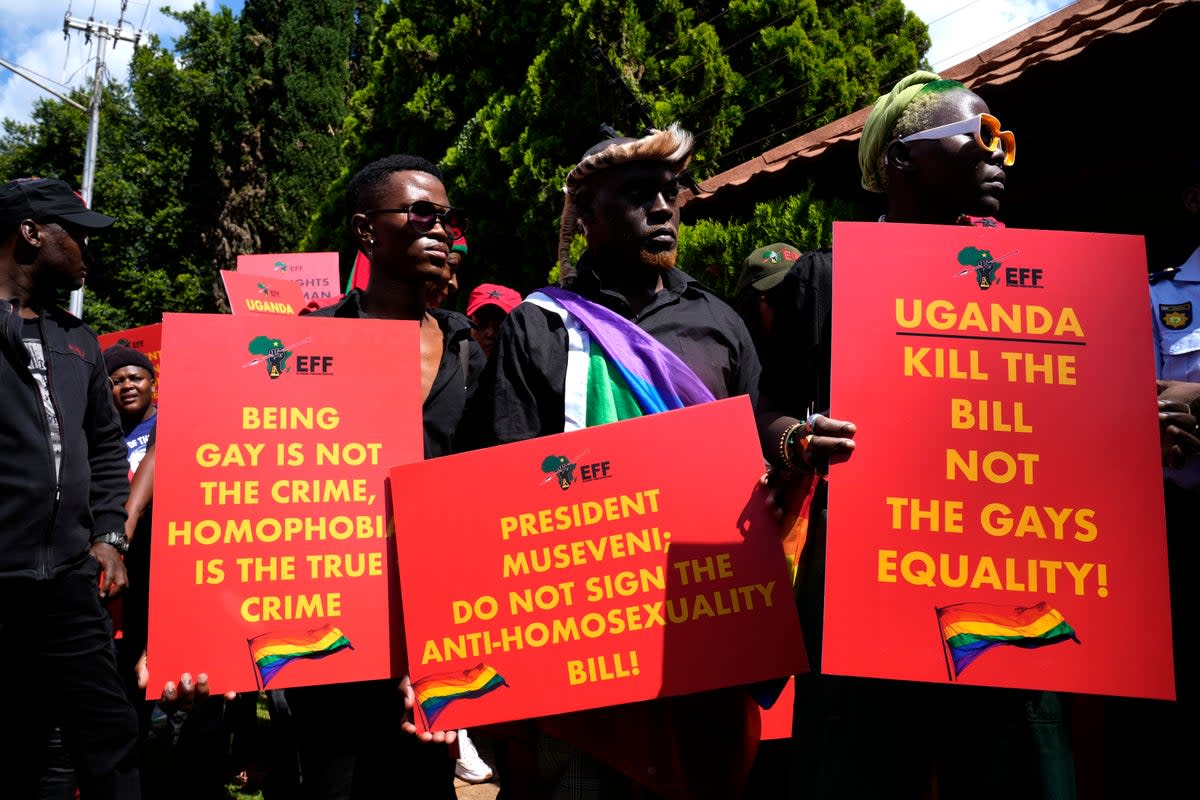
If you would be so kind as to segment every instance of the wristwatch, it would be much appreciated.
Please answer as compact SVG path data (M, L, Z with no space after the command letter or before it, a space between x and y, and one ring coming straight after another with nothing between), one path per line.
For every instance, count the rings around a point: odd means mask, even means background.
M105 533L97 534L91 538L91 543L106 543L112 545L117 551L123 555L127 553L130 545L128 540L122 532L111 531Z

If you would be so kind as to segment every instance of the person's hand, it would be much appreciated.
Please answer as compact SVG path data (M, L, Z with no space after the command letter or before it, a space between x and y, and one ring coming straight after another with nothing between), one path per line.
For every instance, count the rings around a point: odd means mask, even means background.
M405 713L401 728L404 732L417 737L420 741L450 744L455 743L457 736L457 729L442 731L429 731L418 733L415 725L412 720L412 715L416 700L410 677L406 674L401 680L398 688L403 694Z
M194 681L190 673L184 672L180 677L178 684L172 681L165 682L160 697L160 705L165 713L170 715L177 711L188 712L206 702L210 695L210 690L207 673L199 673ZM135 666L138 688L143 690L149 685L150 677L148 665L147 653L144 649ZM235 700L237 693L231 691L224 694L225 700Z
M1166 381L1158 380L1156 384L1159 399L1173 401L1187 405L1192 415L1200 418L1200 383L1180 381Z
M772 518L777 522L782 522L786 512L785 499L781 490L783 471L769 464L767 464L765 473L760 477L759 482L764 492L764 498Z
M101 598L115 597L128 585L127 574L121 555L114 546L105 542L96 542L91 545L90 552L91 556L96 559L100 566L99 594Z
M853 439L857 429L855 423L830 418L819 413L810 416L807 422L808 434L801 439L803 460L814 471L822 475L827 474L830 466L848 460L857 446Z
M210 690L207 673L200 672L193 681L191 673L185 672L180 677L178 684L172 681L165 683L161 695L160 704L166 713L170 714L177 710L187 712L202 706L208 699L210 695ZM231 701L237 698L237 693L231 691L224 694L224 698Z
M1197 417L1193 415L1192 410L1186 402L1163 399L1161 395L1158 401L1158 414L1163 467L1182 467L1188 458L1200 452L1200 442Z

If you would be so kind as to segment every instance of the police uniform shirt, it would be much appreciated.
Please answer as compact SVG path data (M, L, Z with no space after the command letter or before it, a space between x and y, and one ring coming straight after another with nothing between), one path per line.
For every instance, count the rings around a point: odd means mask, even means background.
M1200 317L1196 316L1200 308L1200 248L1197 248L1172 278L1164 278L1153 282L1150 288L1156 350L1156 371L1159 378L1165 380L1200 382Z
M1162 278L1152 282L1150 289L1153 317L1157 376L1163 380L1200 382L1200 320L1196 317L1200 306L1200 248L1197 248L1172 278ZM1200 491L1200 456L1192 456L1184 467L1163 469L1167 480L1188 491Z

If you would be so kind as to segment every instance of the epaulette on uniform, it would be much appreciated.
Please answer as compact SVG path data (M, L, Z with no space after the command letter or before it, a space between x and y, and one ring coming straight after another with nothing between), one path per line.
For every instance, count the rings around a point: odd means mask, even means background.
M1154 285L1163 280L1173 280L1180 270L1176 267L1171 267L1155 272L1149 273L1149 281L1150 285Z

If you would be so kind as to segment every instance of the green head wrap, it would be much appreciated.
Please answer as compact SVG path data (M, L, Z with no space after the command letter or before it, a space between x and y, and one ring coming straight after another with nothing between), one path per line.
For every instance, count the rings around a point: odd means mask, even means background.
M878 171L879 157L891 132L905 109L920 92L930 83L942 80L935 72L917 71L900 80L888 94L880 96L874 105L864 126L859 144L858 159L862 177L861 183L864 189L875 192L884 192L882 178Z

